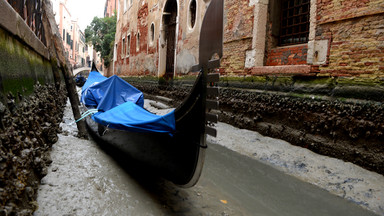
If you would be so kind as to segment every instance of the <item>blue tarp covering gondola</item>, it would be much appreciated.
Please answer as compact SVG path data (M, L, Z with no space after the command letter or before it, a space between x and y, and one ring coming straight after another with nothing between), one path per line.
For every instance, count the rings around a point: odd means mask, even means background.
M88 107L96 107L100 111L106 111L114 107L122 104L128 101L132 102L142 107L144 104L144 100L143 93L119 77L115 75L109 78L104 77L99 72L92 71L83 87L81 101Z
M99 112L93 115L92 119L96 122L114 129L125 130L137 132L154 132L167 133L174 132L175 128L175 124L174 111L171 112L163 116L159 116L151 113L131 102L127 102L123 104L105 112Z
M143 93L119 77L115 75L109 78L104 77L99 72L92 71L82 89L81 101L85 106L95 108L99 111L91 117L96 122L110 128L138 132L148 132L171 133L175 131L175 122L174 111L171 112L163 116L159 116L151 113L144 109L144 100Z

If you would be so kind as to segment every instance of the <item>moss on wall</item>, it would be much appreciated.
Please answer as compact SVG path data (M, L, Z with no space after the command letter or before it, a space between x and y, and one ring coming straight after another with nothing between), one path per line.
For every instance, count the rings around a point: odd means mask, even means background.
M384 79L376 77L343 77L321 76L225 76L220 78L219 86L227 87L273 91L288 93L303 94L309 94L321 96L326 96L342 98L360 99L377 101L381 102L384 101Z
M0 28L0 78L0 87L1 97L3 102L6 95L10 93L14 95L20 94L26 96L30 95L34 89L34 85L38 82L41 84L54 83L52 68L50 62L38 54L8 32Z

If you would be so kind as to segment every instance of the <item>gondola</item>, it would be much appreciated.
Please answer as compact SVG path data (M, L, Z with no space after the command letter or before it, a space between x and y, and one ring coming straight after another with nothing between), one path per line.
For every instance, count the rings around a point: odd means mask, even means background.
M212 0L207 10L202 26L200 38L199 59L199 64L193 67L192 70L198 71L198 75L189 95L173 112L174 124L172 129L161 131L164 129L148 130L141 127L147 120L139 121L140 128L125 128L118 124L112 127L110 123L103 123L103 120L97 120L97 114L85 117L86 123L91 134L105 144L114 146L130 158L142 165L159 174L166 179L180 186L186 187L190 187L196 184L201 174L204 162L205 150L207 148L206 139L207 134L216 136L216 131L208 125L217 122L218 116L207 112L218 108L218 89L214 87L214 83L219 81L219 74L207 73L220 65L220 59L222 55L223 17L223 0ZM129 104L142 113L141 107L137 108L138 101L142 99L135 90L132 91L138 96L134 99L135 105ZM83 88L83 92L89 88L88 79ZM89 113L95 106L88 106L85 111ZM97 69L92 65L91 73L97 73ZM161 121L169 121L171 120L161 118ZM220 57L212 60L212 56ZM100 109L94 112L101 113Z

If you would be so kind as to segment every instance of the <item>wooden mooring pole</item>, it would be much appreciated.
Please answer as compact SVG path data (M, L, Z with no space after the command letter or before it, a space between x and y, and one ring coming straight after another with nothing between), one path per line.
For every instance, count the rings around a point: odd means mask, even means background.
M73 80L72 69L67 58L65 56L64 48L60 33L53 14L52 3L48 0L43 0L43 24L45 29L45 33L48 47L52 62L57 62L57 68L56 65L52 68L58 77L58 69L61 71L64 78L67 91L68 95L71 105L73 113L75 119L80 119L81 116L79 107L80 103L75 84ZM78 130L78 136L84 138L88 138L85 122L83 121L76 122Z

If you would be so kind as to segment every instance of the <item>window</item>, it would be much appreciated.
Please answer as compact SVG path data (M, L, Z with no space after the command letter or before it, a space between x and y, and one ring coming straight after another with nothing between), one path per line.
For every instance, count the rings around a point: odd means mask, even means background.
M195 26L196 18L196 0L191 0L189 8L189 14L190 14L189 18L189 22L190 28L193 28Z
M117 61L117 43L115 43L114 50L113 61Z
M121 58L124 58L125 50L126 50L125 45L125 38L126 37L122 38L122 45L121 54Z
M154 30L155 30L154 27L154 23L152 23L150 29L150 43L153 43L154 41L154 33L155 35Z
M65 29L63 29L63 41L65 41Z
M137 33L136 47L136 51L140 51L140 33Z
M280 35L279 40L279 45L283 46L284 45L290 45L304 43L308 42L309 30L309 16L310 0L282 0L281 11Z
M124 12L128 11L127 10L128 2L128 0L124 0Z
M129 57L130 53L130 48L131 38L129 34L127 37L127 45L126 56Z

